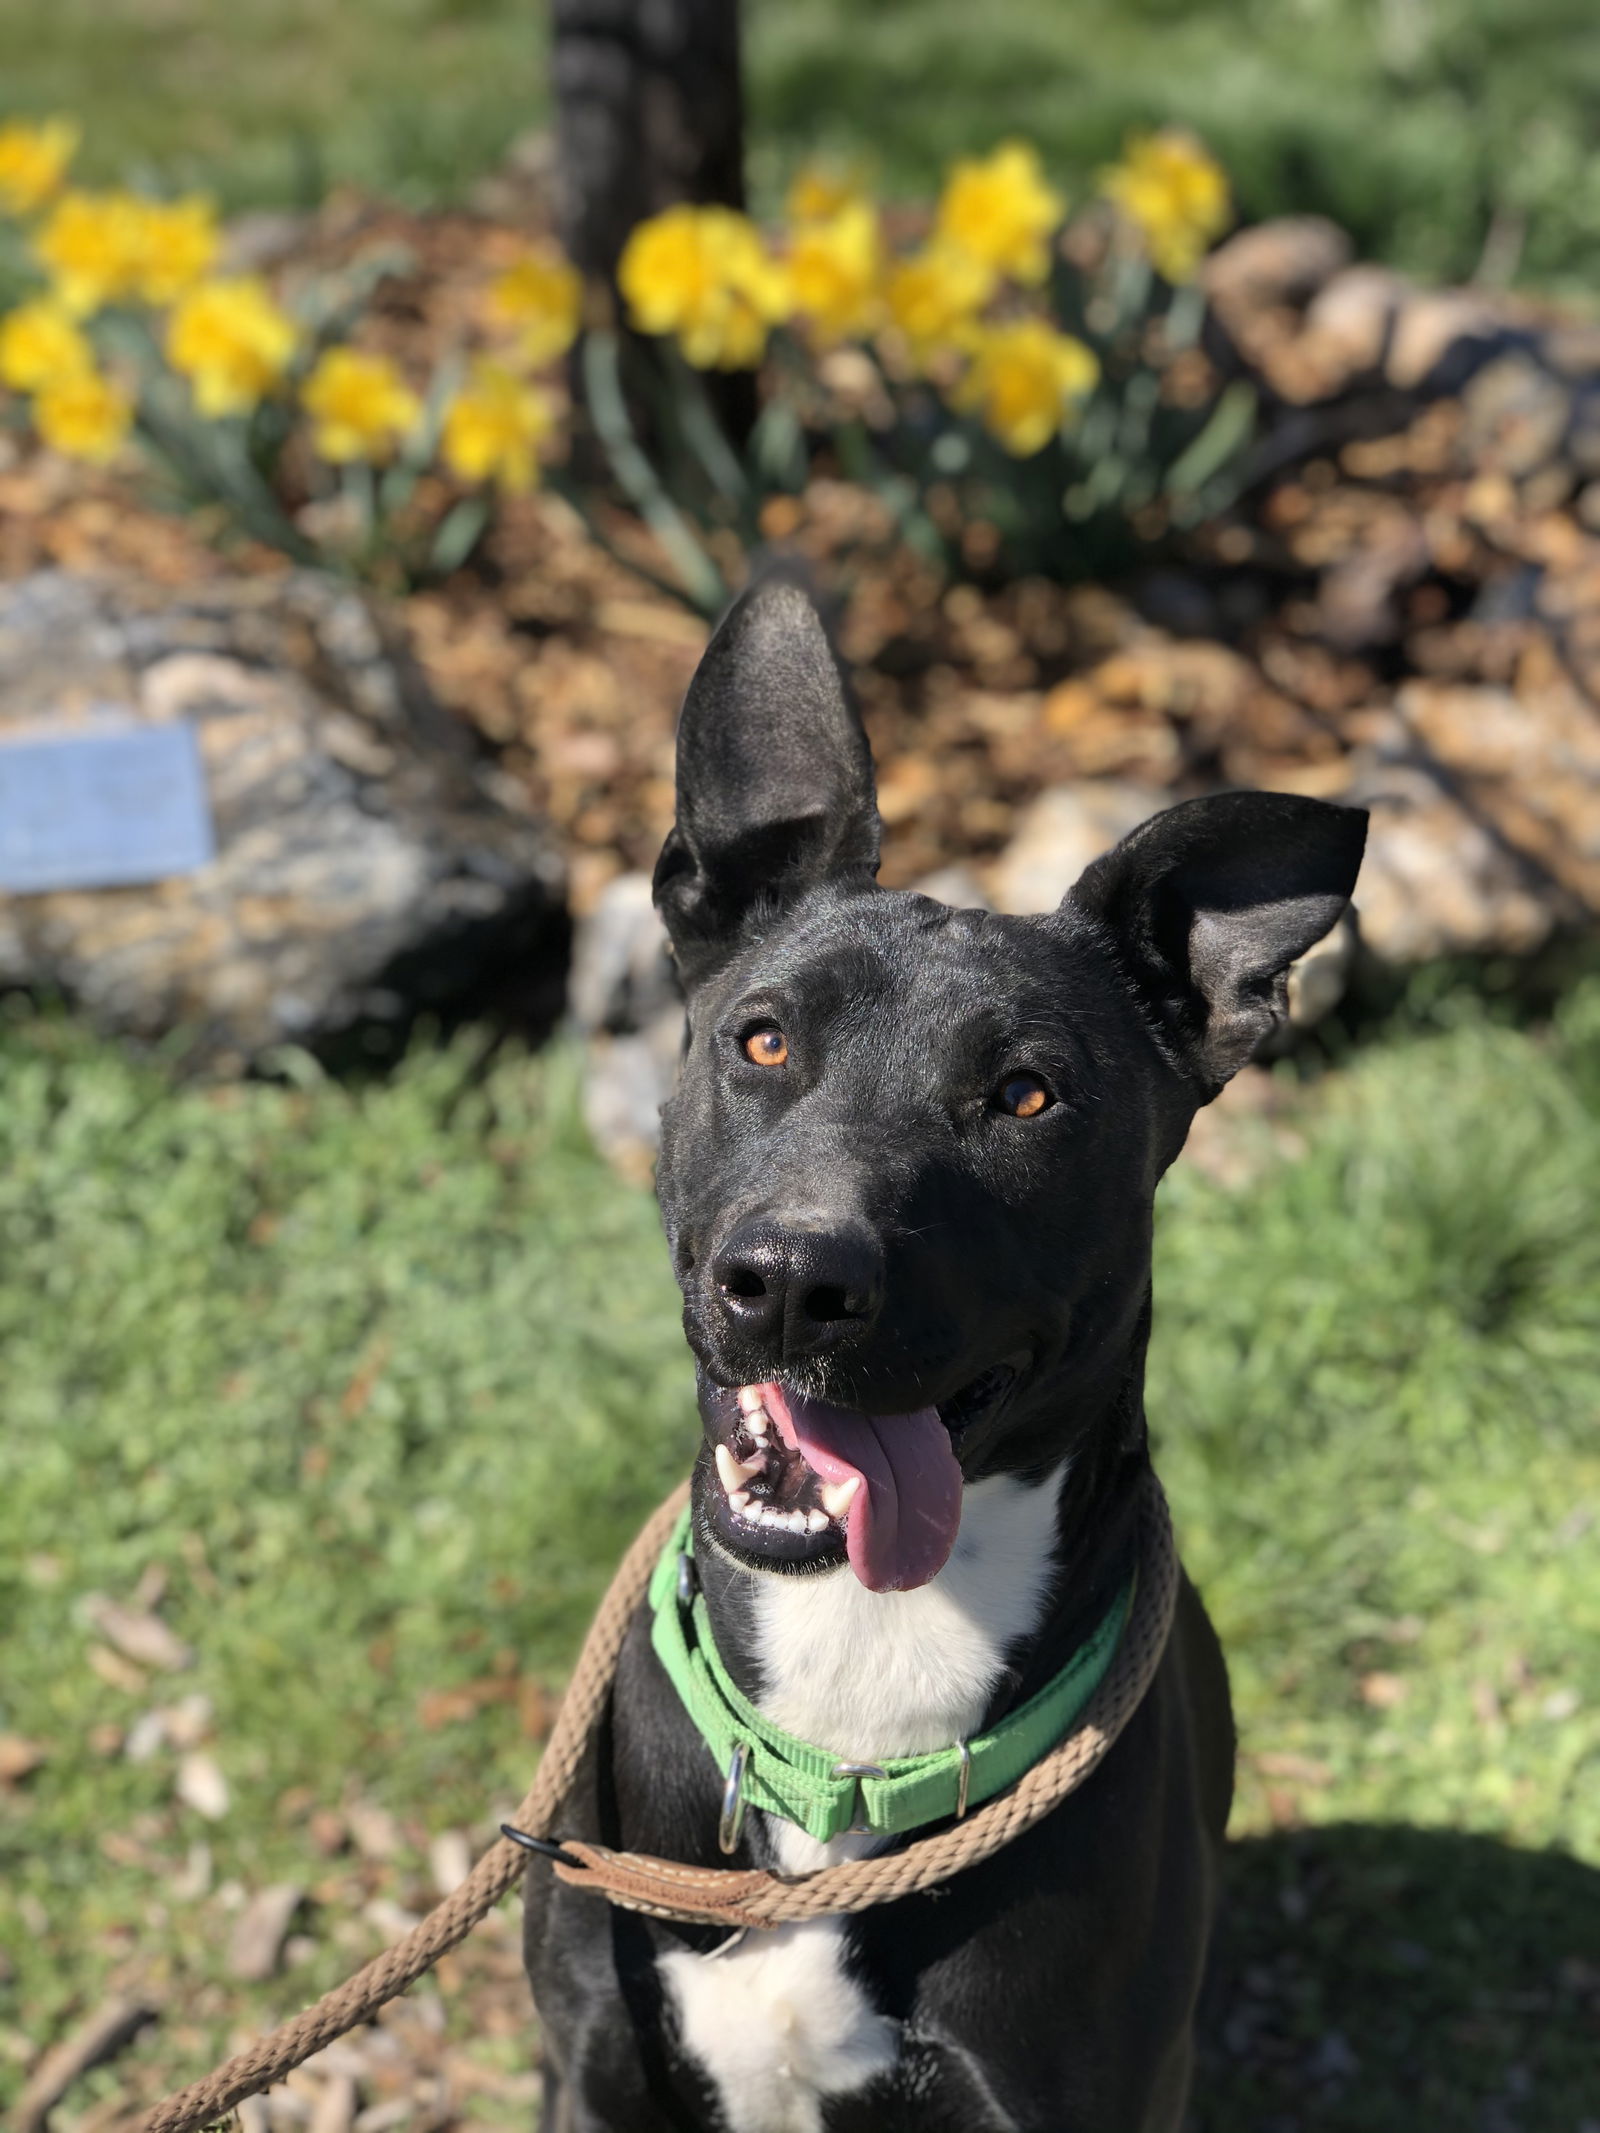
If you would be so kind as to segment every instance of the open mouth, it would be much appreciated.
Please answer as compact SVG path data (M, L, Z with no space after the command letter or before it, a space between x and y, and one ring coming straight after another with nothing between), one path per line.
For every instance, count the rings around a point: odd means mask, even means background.
M1003 1397L1017 1373L1012 1366L999 1364L944 1403L901 1414L870 1415L809 1398L773 1380L715 1392L712 1444L717 1486L709 1493L718 1537L744 1555L775 1567L825 1567L845 1558L860 1581L874 1591L912 1590L938 1575L954 1545L961 1517L962 1474L955 1446L969 1425Z

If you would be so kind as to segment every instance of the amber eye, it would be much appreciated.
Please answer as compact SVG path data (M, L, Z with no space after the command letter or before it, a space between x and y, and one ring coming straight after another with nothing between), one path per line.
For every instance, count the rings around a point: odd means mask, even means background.
M743 1048L747 1057L753 1062L762 1066L777 1067L785 1064L789 1055L788 1043L783 1031L767 1025L750 1033L743 1041Z
M1021 1118L1032 1118L1051 1106L1054 1100L1048 1088L1038 1077L1030 1074L1013 1076L1001 1087L998 1097L999 1107L1011 1115Z

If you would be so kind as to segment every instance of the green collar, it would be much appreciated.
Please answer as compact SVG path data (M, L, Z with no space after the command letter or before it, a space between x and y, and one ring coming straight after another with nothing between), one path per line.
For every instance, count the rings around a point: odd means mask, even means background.
M821 1842L853 1830L898 1835L962 1813L1012 1786L1064 1737L1105 1674L1132 1602L1132 1577L1088 1640L1047 1685L988 1732L948 1748L874 1765L852 1765L773 1726L736 1687L718 1654L694 1573L691 1514L684 1510L649 1586L653 1647L724 1779L723 1850L732 1851L747 1804L785 1818Z

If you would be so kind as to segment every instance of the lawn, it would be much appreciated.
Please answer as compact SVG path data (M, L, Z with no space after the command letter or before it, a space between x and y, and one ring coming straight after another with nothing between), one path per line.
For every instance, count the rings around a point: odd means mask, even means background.
M237 2029L292 2009L382 1939L387 1914L363 1899L418 1901L429 1838L457 1828L479 1842L523 1788L563 1665L618 1546L686 1459L694 1434L689 1370L651 1202L600 1167L575 1124L575 1058L419 1046L390 1081L180 1088L61 1021L13 1021L0 1036L0 1730L45 1752L0 1795L0 2106L24 2059L115 1986L149 1991L169 2017L73 2101L199 2071ZM1589 981L1539 1031L1500 1026L1459 1000L1391 1033L1233 1138L1229 1184L1185 1165L1163 1190L1150 1406L1184 1544L1228 1644L1244 1737L1236 1873L1197 2105L1199 2133L1401 2133L1420 2126L1571 2133L1592 2113L1600 1981L1600 1475L1595 1358L1600 1332L1600 983ZM313 1888L287 1975L255 1987L230 1979L220 1951L248 1893L282 1878ZM156 1611L192 1661L175 1673L119 1648L99 1597ZM470 2031L473 2003L455 1982L443 2019ZM532 2048L516 2033L492 2044L513 2065Z
M989 0L980 32L963 0L746 1L752 171L758 201L771 206L795 162L820 147L867 156L891 191L928 190L945 159L1017 131L1033 137L1080 192L1131 126L1177 121L1198 128L1225 158L1247 215L1310 209L1335 215L1368 253L1443 279L1471 274L1495 217L1498 249L1531 281L1586 296L1600 239L1600 17L1588 0L1054 0ZM545 11L527 0L232 0L224 12L206 0L9 0L0 14L0 109L72 109L86 121L85 169L101 179L150 171L218 187L232 204L304 203L331 180L352 180L419 203L460 194L547 110Z

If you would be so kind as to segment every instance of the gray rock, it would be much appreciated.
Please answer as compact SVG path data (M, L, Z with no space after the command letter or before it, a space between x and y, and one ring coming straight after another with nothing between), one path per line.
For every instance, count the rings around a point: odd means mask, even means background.
M1303 305L1351 260L1353 247L1349 235L1332 222L1320 216L1279 217L1237 232L1216 249L1205 262L1202 276L1208 295L1221 304Z
M1046 790L1024 810L1010 844L990 871L994 908L1008 914L1052 910L1086 866L1139 824L1172 803L1174 796L1166 790L1117 779L1097 779Z
M1480 371L1461 393L1464 414L1463 451L1472 466L1496 469L1514 477L1525 477L1550 462L1559 452L1573 418L1573 392L1528 352L1504 355Z
M659 1142L659 1110L672 1088L682 1047L684 1020L682 999L664 928L652 905L650 877L640 871L615 878L575 926L568 998L569 1014L587 1043L582 1105L586 1125L599 1150L624 1175L642 1183L650 1176Z
M915 892L959 909L988 909L992 907L977 879L965 865L958 862L940 868L912 884Z
M1398 310L1386 356L1385 371L1390 383L1403 391L1455 389L1507 334L1506 322L1490 299L1475 290L1410 291Z
M637 1032L669 1008L681 1008L681 997L663 926L653 906L650 875L638 871L616 877L604 888L592 909L575 923L567 1002L573 1019L582 1034Z
M180 594L136 580L43 573L0 589L0 728L68 731L90 706L136 722L190 721L198 738L216 836L216 858L202 869L147 886L0 897L0 983L65 993L107 1029L149 1037L185 1026L200 1053L237 1064L286 1041L317 1047L358 1025L404 1024L412 1015L500 1003L539 1019L541 989L556 991L564 929L562 868L547 832L514 804L515 790L480 761L473 741L433 698L405 653L358 594L310 573L210 583Z
M1419 756L1374 757L1359 765L1344 799L1371 809L1369 837L1357 893L1363 942L1383 961L1402 966L1452 954L1495 952L1525 955L1545 943L1560 916L1548 892L1503 841L1464 807L1436 766Z
M1319 291L1306 311L1305 323L1334 379L1342 380L1376 372L1382 364L1399 311L1410 294L1410 285L1394 271L1375 265L1355 265L1340 272Z

